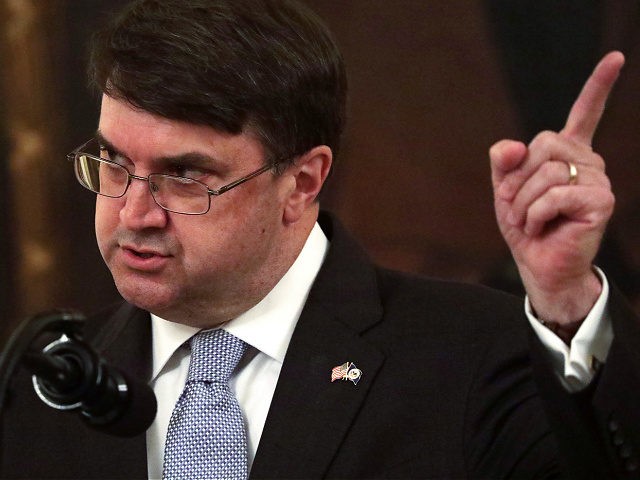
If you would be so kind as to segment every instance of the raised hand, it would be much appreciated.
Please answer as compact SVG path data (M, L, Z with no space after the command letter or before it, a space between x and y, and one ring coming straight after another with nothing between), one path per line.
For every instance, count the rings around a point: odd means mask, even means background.
M570 111L565 127L559 132L546 131L538 134L528 146L514 140L502 140L491 146L490 153L495 207L499 227L513 255L531 303L539 318L565 327L574 326L583 320L601 292L601 285L592 268L592 262L597 252L607 223L613 211L614 199L603 159L591 149L592 138L604 111L606 101L624 63L624 56L619 52L611 52L600 61L587 81Z

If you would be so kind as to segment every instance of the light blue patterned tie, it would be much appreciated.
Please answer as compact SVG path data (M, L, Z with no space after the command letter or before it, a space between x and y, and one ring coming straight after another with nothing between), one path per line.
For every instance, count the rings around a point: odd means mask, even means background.
M225 331L220 329L197 333L191 340L191 356L186 385L174 409L169 423L164 454L163 480L200 479L246 479L248 475L246 434L241 410L233 393L228 385L228 381L247 347L246 343Z

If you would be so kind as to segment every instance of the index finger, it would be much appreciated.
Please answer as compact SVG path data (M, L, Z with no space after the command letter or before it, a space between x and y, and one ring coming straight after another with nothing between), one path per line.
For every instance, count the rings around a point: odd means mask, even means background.
M569 114L564 128L560 133L564 136L591 146L592 139L605 108L606 101L625 61L624 56L621 52L613 51L604 56L602 60L598 63L573 105Z

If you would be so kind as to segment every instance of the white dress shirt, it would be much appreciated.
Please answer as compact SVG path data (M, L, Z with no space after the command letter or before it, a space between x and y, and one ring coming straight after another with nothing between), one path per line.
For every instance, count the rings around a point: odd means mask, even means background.
M604 364L613 339L613 330L606 306L609 293L609 288L607 280L603 272L596 267L595 269L602 283L602 291L599 298L596 302L571 341L571 345L567 345L549 329L541 324L534 316L528 296L525 301L525 311L534 330L542 342L550 352L552 364L562 383L568 391L575 392L588 386L596 372L598 365Z
M249 471L253 462L288 345L314 280L324 260L330 242L316 223L297 259L286 274L263 300L251 309L222 327L248 344L249 348L230 381L230 385L244 414L248 438ZM172 411L185 385L189 362L189 350L184 345L199 329L167 321L152 314L153 354L153 374L151 384L158 401L158 412L154 422L147 432L147 455L149 479L161 479L166 432ZM525 312L536 333L551 353L555 369L568 391L575 391L588 385L595 373L595 359L603 364L613 338L611 323L605 309L608 296L608 285L603 273L598 270L603 284L603 290L599 299L575 336L570 347L537 320L527 299L525 303Z
M289 342L314 280L324 260L329 242L317 223L312 230L299 256L287 272L267 296L255 306L237 318L225 324L222 328L246 342L249 347L230 381L230 387L234 392L244 415L247 430L249 471L254 458ZM158 412L154 422L147 432L147 456L149 479L162 479L163 456L167 427L174 407L185 385L189 362L189 349L183 346L199 329L167 321L152 314L153 356L153 371L151 385L158 401Z

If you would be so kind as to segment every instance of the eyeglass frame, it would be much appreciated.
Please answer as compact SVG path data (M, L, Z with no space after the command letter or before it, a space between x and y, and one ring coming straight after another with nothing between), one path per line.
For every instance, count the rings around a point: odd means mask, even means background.
M75 167L79 155L83 154L98 161L115 165L121 168L126 172L128 176L126 185L122 194L117 196L109 195L95 191L87 186L78 177L78 169L74 168L75 177L81 185L88 190L96 194L109 198L122 198L128 191L132 179L144 181L148 184L150 193L155 203L161 208L166 211L182 215L203 215L209 212L211 205L211 196L219 196L240 185L274 168L284 161L283 159L275 160L244 176L217 189L212 189L205 183L195 179L183 176L159 173L151 173L146 177L136 175L131 173L125 166L111 160L101 158L83 151L84 148L92 142L99 140L92 138L75 149L66 156L68 161L73 162ZM208 205L206 210L202 212L194 213L179 212L165 207L158 202L154 194L152 184L149 177L153 175L188 180L204 186L208 194Z

